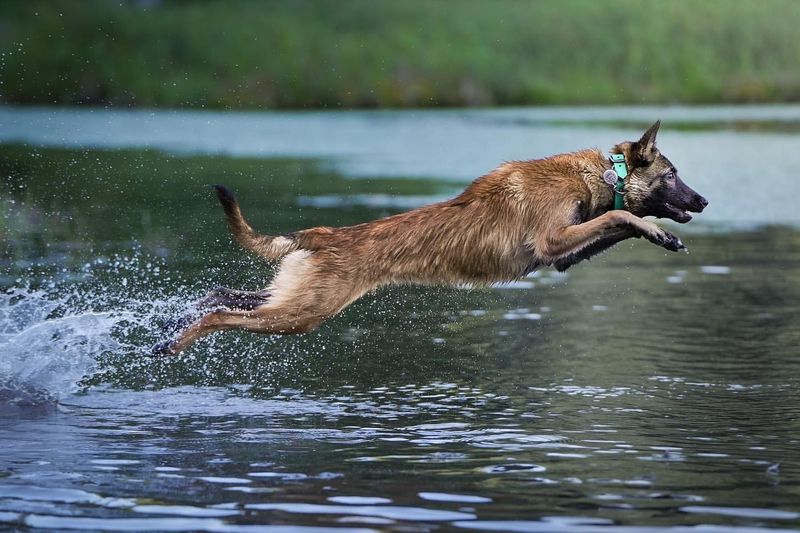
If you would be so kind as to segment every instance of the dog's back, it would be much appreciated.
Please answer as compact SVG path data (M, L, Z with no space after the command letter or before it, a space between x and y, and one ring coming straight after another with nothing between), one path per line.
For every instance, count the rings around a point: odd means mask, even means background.
M257 235L244 220L231 194L221 197L232 232L245 247L269 259L277 259L294 250L323 251L347 257L347 261L331 265L332 271L328 274L380 285L395 282L432 283L489 283L516 279L544 264L550 264L553 260L541 251L547 248L542 244L560 226L584 222L590 213L591 193L582 175L602 169L602 155L594 149L540 160L510 162L477 179L456 198L381 219L353 226L335 228L325 227L312 228L281 237Z

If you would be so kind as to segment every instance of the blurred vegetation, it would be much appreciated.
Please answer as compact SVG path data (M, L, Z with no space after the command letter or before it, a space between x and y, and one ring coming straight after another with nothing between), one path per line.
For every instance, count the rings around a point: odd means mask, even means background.
M400 107L535 104L773 102L800 101L800 30L800 2L789 0L597 0L523 1L511 0L440 2L416 0L177 1L64 1L3 0L0 7L0 99L7 102L42 104L92 104L234 108Z

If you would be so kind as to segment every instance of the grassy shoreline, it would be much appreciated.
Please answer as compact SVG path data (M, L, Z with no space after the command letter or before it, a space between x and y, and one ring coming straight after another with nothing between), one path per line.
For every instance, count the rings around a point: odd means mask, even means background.
M708 0L703 2L642 0L578 0L517 2L512 0L443 2L370 0L279 2L220 1L143 3L88 0L83 2L6 0L0 7L0 102L31 104L90 104L128 106L297 109L310 108L388 108L452 106L779 102L800 101L800 75L795 67L800 43L800 3L789 0Z

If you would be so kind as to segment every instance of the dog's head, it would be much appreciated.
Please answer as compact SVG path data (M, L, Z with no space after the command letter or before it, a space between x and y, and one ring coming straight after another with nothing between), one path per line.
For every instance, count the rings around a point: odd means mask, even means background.
M708 201L681 180L674 166L656 147L656 136L661 123L658 121L644 133L639 141L622 143L614 147L614 152L624 154L629 167L629 175L626 179L624 200L626 209L637 216L654 216L658 218L669 218L680 223L687 223L692 217L689 212L699 213L708 205Z

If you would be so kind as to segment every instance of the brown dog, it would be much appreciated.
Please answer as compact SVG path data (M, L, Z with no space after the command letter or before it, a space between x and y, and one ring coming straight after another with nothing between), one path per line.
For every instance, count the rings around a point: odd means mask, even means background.
M629 172L623 188L624 209L614 209L615 189L602 178L613 165L599 150L586 150L539 160L510 162L477 179L456 198L371 222L343 228L318 227L278 237L257 234L244 219L233 195L222 186L215 187L233 236L244 247L269 260L280 260L279 270L266 291L251 292L217 289L200 304L216 308L186 328L175 341L155 346L155 353L176 354L201 337L219 330L240 329L272 335L307 333L372 289L395 283L446 284L487 284L517 279L540 267L551 265L561 271L626 239L639 236L674 252L685 248L678 237L641 218L645 216L666 217L683 224L692 218L686 211L701 212L708 202L680 180L673 165L656 148L655 141L660 122L656 122L637 142L624 142L614 147L611 153L624 155Z

